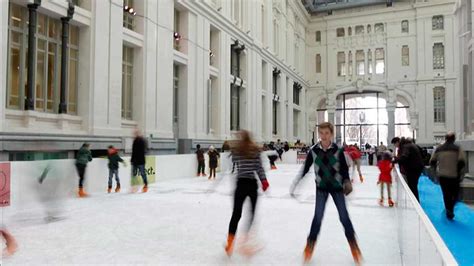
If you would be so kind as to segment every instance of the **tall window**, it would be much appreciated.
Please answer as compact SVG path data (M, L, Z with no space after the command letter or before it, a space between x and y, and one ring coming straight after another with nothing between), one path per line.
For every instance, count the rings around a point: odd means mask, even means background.
M123 12L123 27L127 28L131 30L134 30L135 27L134 22L134 16L128 12ZM127 6L135 9L134 2L134 0L123 0L123 5L124 7Z
M353 74L353 58L352 53L353 52L349 51L348 56L348 72L349 76L352 76Z
M355 27L355 34L357 35L364 34L364 26L360 25L359 25Z
M122 118L129 120L132 120L133 86L133 63L134 57L133 52L134 52L133 48L123 45L122 80Z
M385 60L384 49L382 48L377 48L375 51L375 66L376 74L384 74L385 70Z
M275 135L279 134L278 133L278 106L279 102L278 89L278 75L274 73L273 76L273 93L272 110L273 122L272 129L272 133Z
M337 37L344 37L345 35L345 29L343 28L337 28L336 33L337 31Z
M404 33L408 33L409 31L409 24L408 20L403 20L401 23L401 32Z
M316 73L321 73L321 56L322 55L318 54L316 56Z
M61 44L61 21L38 13L36 62L36 72L34 84L34 96L35 110L45 112L57 112L59 104L60 92ZM26 93L27 71L27 51L28 41L27 37L28 29L28 9L10 3L9 35L8 42L8 66L7 101L6 106L10 109L23 109ZM69 33L68 53L69 57L68 68L68 83L66 87L66 101L68 101L68 112L73 114L77 112L77 87L78 82L77 78L79 51L79 28L70 24Z
M433 97L434 117L434 122L437 123L445 123L445 88L441 87L435 87L433 90Z
M363 50L357 50L356 53L356 59L357 71L357 75L365 75L365 55Z
M444 69L445 67L444 48L444 47L443 43L435 43L433 47L433 69Z
M337 66L338 76L346 76L346 63L345 52L338 52L337 55Z
M316 31L316 42L321 42L321 31Z
M231 130L234 131L240 130L240 87L239 87L235 85L231 84Z
M293 110L293 135L294 137L298 137L299 135L299 111L297 110Z
M301 90L300 87L295 84L293 87L293 102L295 105L299 105L300 103L300 94Z
M179 96L179 66L175 64L173 66L173 122L174 126L176 126L178 122L179 114L179 100L178 102Z
M368 74L373 74L373 55L371 49L369 49L368 52Z
M380 33L384 32L384 24L382 23L377 23L377 25L376 23L374 27L375 29L375 33Z
M402 48L401 52L402 56L401 59L402 57L402 66L409 66L409 49L408 45L403 45Z
M432 30L443 30L444 28L444 17L441 15L437 15L439 16L433 16L432 19Z

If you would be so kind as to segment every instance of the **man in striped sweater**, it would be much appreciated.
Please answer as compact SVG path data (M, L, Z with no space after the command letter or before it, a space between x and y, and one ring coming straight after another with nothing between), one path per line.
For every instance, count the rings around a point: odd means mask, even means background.
M290 190L290 194L294 197L294 192L297 185L308 172L313 164L316 177L316 201L315 212L307 242L304 252L304 258L305 262L310 261L312 256L316 240L320 230L327 200L329 195L331 195L338 211L340 220L345 230L345 234L350 246L353 258L357 265L360 263L362 258L361 253L356 240L355 232L346 207L345 196L351 192L352 188L349 176L348 167L345 158L343 149L338 147L333 141L334 126L328 122L320 124L318 130L320 141L310 149L301 173L295 180Z

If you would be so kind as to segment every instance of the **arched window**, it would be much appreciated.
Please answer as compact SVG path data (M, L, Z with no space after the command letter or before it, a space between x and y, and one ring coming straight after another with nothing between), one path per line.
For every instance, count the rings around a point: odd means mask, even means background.
M384 24L382 23L378 23L374 25L375 29L375 33L380 33L384 32Z

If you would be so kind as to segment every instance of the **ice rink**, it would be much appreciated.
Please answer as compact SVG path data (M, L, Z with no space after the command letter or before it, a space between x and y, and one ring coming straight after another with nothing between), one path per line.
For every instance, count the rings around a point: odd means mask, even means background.
M4 217L7 226L19 242L18 252L11 257L3 259L3 265L12 265L117 264L135 265L140 264L167 265L230 265L244 264L253 265L302 265L302 254L313 216L315 191L314 174L308 174L297 190L298 198L294 199L289 196L289 186L299 171L301 165L279 165L279 169L267 173L271 188L259 198L255 227L256 241L264 248L252 258L242 256L236 251L230 260L224 253L224 245L232 209L232 192L235 181L233 176L217 175L222 181L210 181L202 177L193 177L167 181L159 181L151 186L149 192L132 194L127 191L117 194L105 194L106 181L104 177L104 193L92 195L85 199L69 199L61 203L61 220L46 223L45 218L49 204L42 209L25 210L10 217ZM397 233L396 209L378 206L379 189L376 183L378 172L376 167L364 166L363 171L366 181L362 184L357 180L354 185L354 192L347 198L349 211L357 234L366 265L375 264L401 264ZM329 199L326 213L311 265L354 264L333 201ZM246 204L240 225L244 225L249 212Z

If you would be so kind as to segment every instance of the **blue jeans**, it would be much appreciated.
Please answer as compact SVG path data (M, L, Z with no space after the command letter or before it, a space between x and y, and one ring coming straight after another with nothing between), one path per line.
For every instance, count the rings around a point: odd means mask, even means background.
M142 177L144 185L146 186L148 185L146 172L145 169L145 165L133 165L132 168L132 178L136 178L135 177L137 174L139 170L140 172L140 173Z
M310 241L316 241L320 230L325 210L325 206L330 193L338 211L340 220L344 228L346 237L348 241L355 241L355 234L354 229L347 210L345 202L345 197L342 191L338 191L336 192L332 191L330 192L317 189L316 194L316 199L315 214L312 222L311 229L308 239Z
M112 188L113 177L115 174L115 178L117 187L120 187L120 181L118 173L118 169L109 169L109 175L108 184L108 188Z

